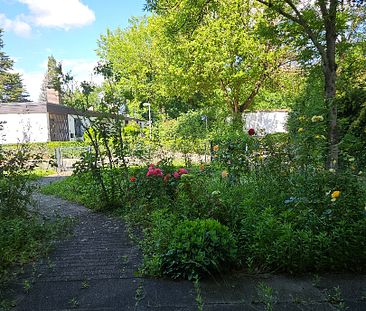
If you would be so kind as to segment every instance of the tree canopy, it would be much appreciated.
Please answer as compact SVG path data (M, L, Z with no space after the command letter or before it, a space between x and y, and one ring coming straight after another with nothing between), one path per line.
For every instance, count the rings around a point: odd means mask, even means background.
M1 51L3 49L4 45L2 37L3 35L3 31L4 30L0 29L0 102L21 102L28 101L28 95L23 84L21 76L19 73L13 72L13 68L14 62L5 52Z

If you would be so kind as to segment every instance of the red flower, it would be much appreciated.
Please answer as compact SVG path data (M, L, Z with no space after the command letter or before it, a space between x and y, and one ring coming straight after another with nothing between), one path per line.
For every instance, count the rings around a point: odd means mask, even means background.
M255 134L255 130L252 128L251 128L248 130L248 134L251 136L253 136Z
M162 177L163 175L163 173L161 169L159 168L155 168L152 166L150 166L147 173L146 172L146 176L158 176Z
M178 172L179 175L188 174L188 171L187 170L183 168L180 168L179 167Z
M129 180L131 181L129 182L135 182L136 181L136 177L132 176L131 176Z
M148 176L154 175L154 170L151 166L148 170L147 174L145 175Z
M161 169L160 168L156 168L155 170L154 168L154 175L162 177L163 175L163 173Z

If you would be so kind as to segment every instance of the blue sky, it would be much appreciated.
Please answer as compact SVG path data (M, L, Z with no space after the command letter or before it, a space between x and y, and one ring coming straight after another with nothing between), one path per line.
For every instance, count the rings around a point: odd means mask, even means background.
M62 62L65 71L71 70L73 74L79 81L90 80L90 75L93 67L97 61L97 57L95 51L97 47L97 41L101 34L105 33L108 28L113 30L118 27L124 28L128 25L128 21L131 16L141 16L147 13L143 11L145 0L0 0L0 27L5 30L3 38L5 46L3 51L15 60L15 70L23 75L23 80L32 99L37 101L41 82L46 69L47 57L52 54L57 60Z

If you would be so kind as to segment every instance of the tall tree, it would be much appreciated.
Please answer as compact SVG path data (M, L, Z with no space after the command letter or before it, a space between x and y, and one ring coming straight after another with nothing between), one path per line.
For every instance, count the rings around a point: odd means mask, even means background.
M329 110L329 141L328 166L332 168L337 168L338 164L337 110L336 95L337 66L336 62L337 48L337 39L345 37L349 39L349 34L358 29L364 31L365 25L360 27L359 23L365 21L352 14L352 7L365 5L365 1L361 0L318 0L314 1L294 0L247 0L252 3L257 2L262 4L271 13L283 18L276 23L276 27L285 23L284 27L279 27L278 33L283 39L285 35L290 35L292 42L301 43L299 50L305 51L313 56L311 62L315 64L319 58L322 66L324 81L324 102ZM183 21L179 27L189 29L205 22L205 17L220 3L216 0L200 0L196 1L186 0L147 0L146 7L160 14L166 14L171 11L182 11Z
M337 117L336 86L337 72L336 55L337 37L342 34L341 20L339 18L344 6L345 1L331 0L320 0L313 2L308 2L293 0L272 1L270 0L256 0L286 19L291 23L297 25L308 38L315 48L321 60L322 68L324 79L324 97L326 105L329 107L329 143L328 166L332 168L337 168L338 164L338 152ZM361 1L355 1L361 3Z
M4 30L0 29L0 102L21 102L28 101L28 95L23 84L22 79L20 74L13 72L14 61L7 55L1 50L4 46L3 40L2 39L3 31Z
M209 13L199 22L189 14L189 7L181 7L182 12L174 10L162 16L163 24L166 33L163 53L168 54L169 63L163 74L170 76L181 85L181 89L189 94L200 93L212 98L212 94L216 94L226 102L228 111L235 114L241 113L252 105L256 97L269 78L271 78L288 59L287 48L278 44L268 36L262 34L263 26L267 21L263 19L263 12L252 7L250 1L234 0L223 0L208 9ZM182 28L184 24L189 24L188 29ZM179 84L174 86L179 89ZM174 85L174 82L166 85Z
M57 62L55 58L52 55L48 57L47 68L47 72L45 73L43 81L41 86L41 90L39 98L40 101L45 102L47 101L47 89L53 89L60 93L61 95L62 87L62 79L63 75L62 71L62 67L61 63Z

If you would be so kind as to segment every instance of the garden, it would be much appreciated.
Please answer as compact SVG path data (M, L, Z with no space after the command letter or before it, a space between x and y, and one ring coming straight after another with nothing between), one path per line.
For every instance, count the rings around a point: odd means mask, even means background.
M147 1L147 7L153 14L148 17L131 19L129 27L108 32L100 37L98 49L100 60L95 70L106 79L102 87L84 81L77 90L70 92L70 77L59 80L65 103L82 111L91 108L109 114L93 119L85 130L85 140L93 148L75 167L73 176L43 189L43 193L54 194L82 203L93 209L122 217L129 225L145 256L141 273L149 275L191 279L233 271L302 273L313 271L365 271L366 249L365 124L364 35L361 27L350 28L351 21L363 25L363 4L351 3L341 7L331 1L328 7L320 3L298 8L290 1L273 5L266 1L246 1L226 0L220 3L213 1L192 3L184 0L176 10L173 1ZM245 117L246 111L288 109L287 133L266 133L260 128L246 128ZM127 113L148 121L143 128L131 122L126 126L121 117L110 117L122 108ZM139 158L139 165L129 165L131 157ZM177 160L174 156L176 152L183 154L183 159ZM200 161L194 161L193 155L201 155ZM314 15L320 20L318 24L313 23ZM333 34L338 30L340 41ZM258 10L249 10L253 4Z
M70 74L63 74L60 66L54 67L53 87L59 91L64 104L83 112L90 110L99 112L84 127L84 146L91 146L75 165L73 175L42 188L42 193L55 195L80 203L96 212L109 214L124 220L143 255L143 263L139 271L142 275L193 280L240 271L298 274L312 272L347 272L366 273L366 111L364 8L362 2L351 1L338 6L336 1L322 1L299 7L295 1L280 1L275 5L270 1L182 1L178 9L171 0L157 1L147 1L146 8L152 13L147 17L131 19L129 27L110 31L100 37L97 52L100 60L94 71L104 78L102 86L85 81L76 86ZM26 249L2 252L2 272L15 262L22 263L42 251L42 239L55 236L59 231L26 212L31 187L28 181L27 153L19 152L10 156L6 150L0 149L0 180L1 184L0 211L2 249L26 244ZM286 109L288 116L286 133L266 133L263 128L247 127L245 117L248 111ZM145 121L145 127L133 122L126 123L125 114Z

